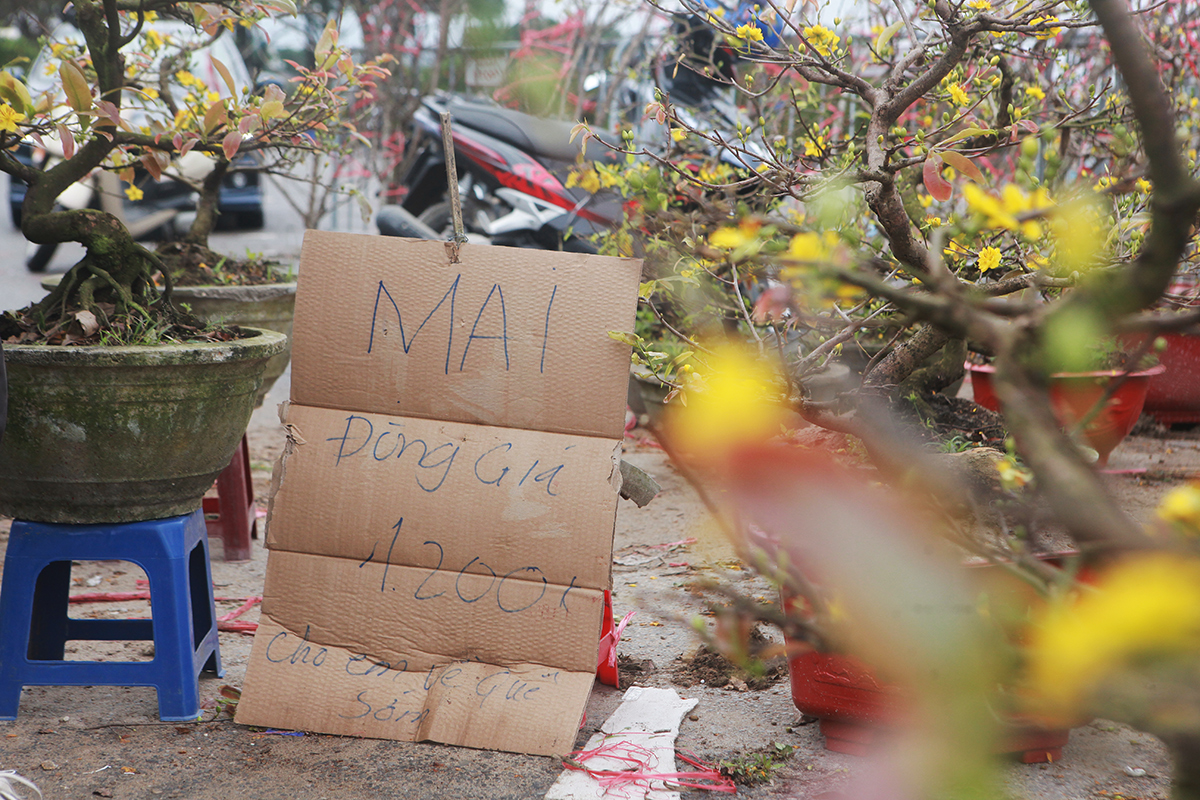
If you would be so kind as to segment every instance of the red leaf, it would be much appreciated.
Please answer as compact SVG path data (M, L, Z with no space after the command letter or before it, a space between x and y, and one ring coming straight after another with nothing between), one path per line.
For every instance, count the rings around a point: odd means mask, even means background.
M57 125L59 135L63 148L64 158L68 160L72 158L75 152L75 141L72 132L64 125Z
M953 187L941 174L941 170L944 164L943 159L937 153L931 153L924 162L923 169L923 178L925 186L931 196L940 201L948 200L952 194Z
M242 139L241 133L235 130L227 133L222 142L223 151L228 160L232 160L236 154L240 146Z
M158 182L161 178L162 174L159 162L152 152L148 152L142 157L141 162L152 177Z

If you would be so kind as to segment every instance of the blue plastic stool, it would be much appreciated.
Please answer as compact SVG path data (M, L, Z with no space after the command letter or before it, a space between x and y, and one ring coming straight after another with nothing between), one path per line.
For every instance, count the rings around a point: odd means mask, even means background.
M16 720L23 686L37 685L77 685L154 686L157 691L160 718L165 721L190 721L199 715L198 675L202 670L222 675L208 550L207 531L202 510L189 515L125 524L68 525L13 521L0 586L0 720ZM74 619L68 613L71 561L127 560L141 567L148 576L152 619ZM154 640L154 658L149 662L64 661L65 642L75 640Z

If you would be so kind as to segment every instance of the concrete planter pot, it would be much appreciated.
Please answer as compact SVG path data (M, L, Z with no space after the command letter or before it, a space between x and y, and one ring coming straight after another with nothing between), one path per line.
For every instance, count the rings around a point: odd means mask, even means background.
M175 286L172 295L176 304L188 306L193 314L202 322L218 324L229 324L284 333L288 338L285 349L268 362L255 407L261 406L266 395L285 370L290 360L291 340L297 283L293 282L284 283L238 286L231 285ZM51 289L61 280L62 275L52 275L40 281L44 288Z
M38 345L10 345L3 348L9 383L8 424L0 449L0 514L31 521L58 523L118 523L161 518L193 512L232 455L249 422L267 361L285 351L286 335L259 329L253 337L230 342L118 347L54 347Z
M275 331L286 335L288 340L282 352L272 357L267 363L255 407L261 406L266 395L290 362L291 339L296 290L296 282L286 283L243 286L187 286L174 288L173 296L177 304L186 304L199 319L206 322L235 324L242 327Z

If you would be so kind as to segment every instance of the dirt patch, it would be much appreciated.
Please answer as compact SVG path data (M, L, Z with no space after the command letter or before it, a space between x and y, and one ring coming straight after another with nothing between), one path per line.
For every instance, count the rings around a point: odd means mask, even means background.
M157 253L175 286L248 285L260 285L284 282L293 279L290 269L280 263L263 258L253 258L239 259L217 253L206 247L182 242L168 242L159 247Z
M751 669L742 668L714 650L708 644L703 644L690 657L682 656L676 659L670 671L672 684L687 687L702 685L714 688L724 688L740 691L762 691L789 677L786 659L780 657L754 662ZM757 628L751 640L769 644L769 640Z

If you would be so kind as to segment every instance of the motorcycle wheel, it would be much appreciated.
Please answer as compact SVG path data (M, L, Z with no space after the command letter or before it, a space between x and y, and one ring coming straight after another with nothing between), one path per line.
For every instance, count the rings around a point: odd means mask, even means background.
M452 209L449 201L443 201L430 206L418 216L418 220L436 233L439 239L450 239L453 235ZM485 243L491 240L488 234L473 223L475 216L479 212L468 205L464 204L462 208L463 225L466 233L474 241L479 241Z

